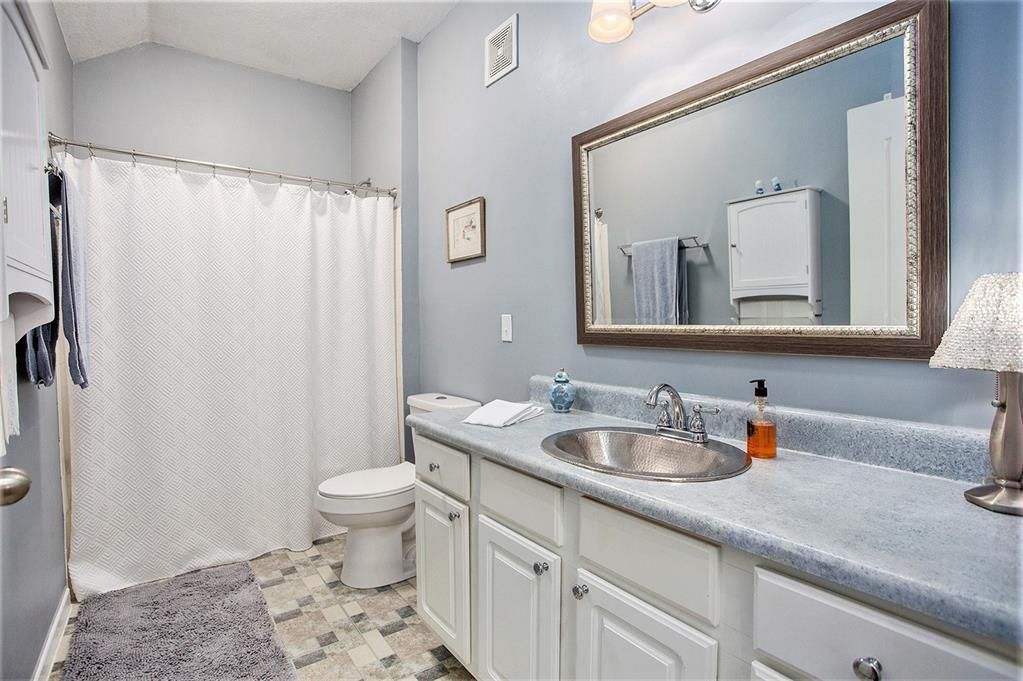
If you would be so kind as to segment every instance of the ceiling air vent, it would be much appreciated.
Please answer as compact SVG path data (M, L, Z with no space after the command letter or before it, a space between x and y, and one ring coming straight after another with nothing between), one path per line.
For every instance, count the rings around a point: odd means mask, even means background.
M485 54L485 65L484 82L487 87L517 68L518 64L517 34L518 30L518 15L514 14L486 37L484 46Z

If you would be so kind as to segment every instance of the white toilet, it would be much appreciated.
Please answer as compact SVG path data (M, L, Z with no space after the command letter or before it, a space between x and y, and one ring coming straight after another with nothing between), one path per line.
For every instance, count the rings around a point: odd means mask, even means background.
M415 575L414 463L404 462L397 465L354 472L330 478L319 485L315 503L317 510L330 522L348 529L340 578L343 583L354 588L373 588L399 582ZM410 412L415 413L479 406L475 401L438 393L428 393L408 397Z

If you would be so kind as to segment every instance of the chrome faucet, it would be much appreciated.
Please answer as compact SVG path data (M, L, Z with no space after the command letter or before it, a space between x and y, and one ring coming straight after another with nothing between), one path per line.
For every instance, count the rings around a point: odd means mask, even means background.
M699 404L694 405L692 419L687 416L684 403L678 392L671 386L667 384L659 384L650 390L645 401L646 407L655 408L661 404L663 408L655 428L657 434L684 440L698 444L706 444L707 438L703 414L720 414L720 409L716 407L707 408ZM667 393L669 398L668 402L659 402L661 392Z
M669 397L669 402L664 403L664 409L659 417L658 428L665 427L677 430L685 430L687 425L687 416L683 400L679 394L671 385L662 383L651 388L646 398L645 403L648 408L656 408L659 403L660 394L665 391Z

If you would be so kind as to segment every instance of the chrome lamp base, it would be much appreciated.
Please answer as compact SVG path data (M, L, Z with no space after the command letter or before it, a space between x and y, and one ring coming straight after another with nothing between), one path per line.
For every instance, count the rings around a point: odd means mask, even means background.
M976 505L995 512L1023 516L1023 409L1021 405L1021 381L1023 374L1015 372L998 372L998 399L992 403L996 410L990 437L990 454L994 475L991 483L965 491L966 499Z
M965 498L972 503L983 508L1000 513L1023 516L1023 490L1002 486L996 483L991 483L967 490L964 494Z

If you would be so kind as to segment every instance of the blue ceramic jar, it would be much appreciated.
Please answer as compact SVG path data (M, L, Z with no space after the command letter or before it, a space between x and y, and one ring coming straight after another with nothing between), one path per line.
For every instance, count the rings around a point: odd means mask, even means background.
M576 398L577 390L575 386L570 383L570 378L563 367L554 376L554 381L549 392L549 399L554 411L560 413L565 413L569 412Z

